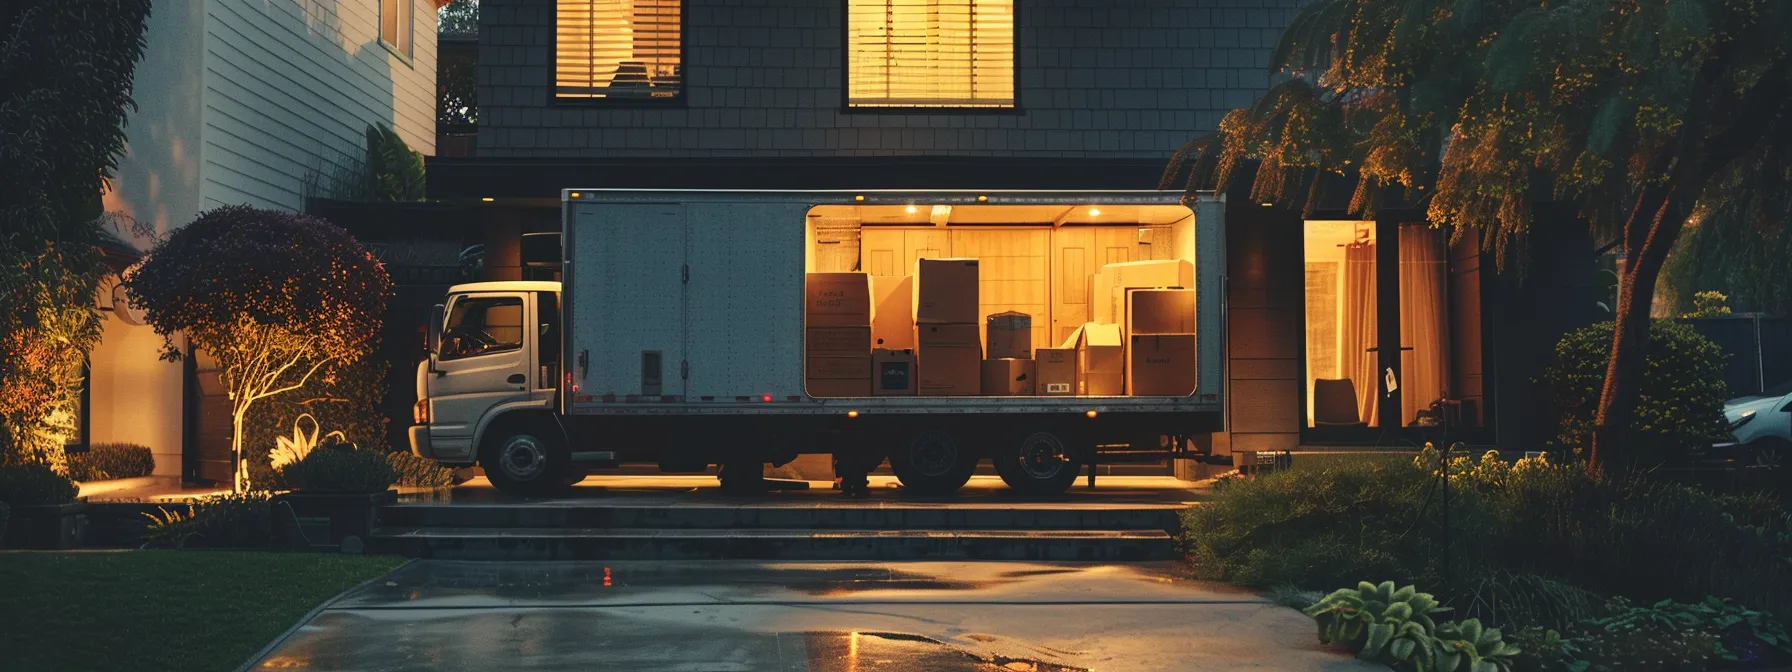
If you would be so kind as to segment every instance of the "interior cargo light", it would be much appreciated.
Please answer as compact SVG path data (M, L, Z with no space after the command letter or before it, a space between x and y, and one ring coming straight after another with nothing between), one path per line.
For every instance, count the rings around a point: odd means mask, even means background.
M1086 411L1086 416L1089 418L1096 418L1099 413L1095 410L1091 409L1091 410Z
M856 410L850 410L846 413L848 418L855 418L859 416L859 412Z
M914 214L918 212L917 208L914 205L910 205L905 208L905 212L909 214Z
M1089 216L1093 217L1102 215L1099 208L1095 208L1091 207L1088 212Z

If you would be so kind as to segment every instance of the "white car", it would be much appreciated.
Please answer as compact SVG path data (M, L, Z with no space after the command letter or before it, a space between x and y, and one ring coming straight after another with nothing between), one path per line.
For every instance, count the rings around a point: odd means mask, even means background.
M1765 390L1763 394L1741 397L1725 402L1724 413L1734 437L1734 443L1724 447L1736 447L1736 456L1749 463L1765 466L1779 466L1784 458L1792 455L1792 380Z

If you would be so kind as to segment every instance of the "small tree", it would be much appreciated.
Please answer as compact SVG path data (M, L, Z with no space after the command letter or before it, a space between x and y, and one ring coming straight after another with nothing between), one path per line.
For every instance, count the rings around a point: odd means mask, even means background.
M244 450L244 420L258 401L303 388L319 371L334 362L353 361L369 353L378 331L390 280L384 269L356 240L339 227L302 215L232 205L209 211L156 246L142 266L126 280L131 299L146 309L147 319L164 338L163 358L177 361L183 354L172 335L182 331L194 347L205 349L218 360L231 402L236 491L250 486Z

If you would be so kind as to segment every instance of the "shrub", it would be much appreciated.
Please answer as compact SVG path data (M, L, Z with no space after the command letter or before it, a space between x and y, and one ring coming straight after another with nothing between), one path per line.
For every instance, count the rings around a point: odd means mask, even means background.
M153 473L155 464L150 448L140 445L124 443L102 443L94 445L86 452L70 453L68 457L70 475L76 482L87 482L148 476Z
M1533 573L1496 570L1458 583L1450 591L1459 595L1458 610L1463 616L1476 618L1485 623L1511 628L1534 626L1563 631L1577 622L1602 615L1607 600L1600 595L1563 581Z
M1728 395L1723 373L1727 357L1717 345L1688 326L1658 319L1650 324L1650 341L1646 359L1647 373L1640 379L1641 389L1631 427L1627 429L1628 458L1643 466L1700 452L1712 444L1730 437L1722 410ZM1614 324L1606 321L1570 333L1558 343L1554 358L1540 381L1549 388L1560 419L1556 445L1579 453L1589 441L1610 353Z
M1319 623L1321 643L1342 645L1362 659L1395 666L1445 672L1481 672L1485 670L1509 671L1519 650L1503 640L1499 629L1489 628L1472 618L1459 622L1435 623L1431 615L1447 611L1430 594L1419 592L1411 585L1396 590L1392 581L1375 584L1361 581L1355 589L1339 589L1304 611Z
M454 480L454 470L442 466L433 460L419 457L407 452L392 452L387 454L386 458L397 477L397 484L402 486L436 488L451 486Z
M0 466L0 501L14 506L31 505L54 505L71 503L75 500L79 489L75 482L55 472L47 465L34 463Z
M398 475L382 454L341 447L321 447L312 451L303 459L285 467L280 473L287 484L300 491L322 493L372 493L386 490L396 482Z
M151 520L143 539L147 546L182 548L267 548L271 539L271 521L268 494L261 492L246 492L238 494L222 494L192 500L185 515L178 510L160 509L161 515L143 514Z

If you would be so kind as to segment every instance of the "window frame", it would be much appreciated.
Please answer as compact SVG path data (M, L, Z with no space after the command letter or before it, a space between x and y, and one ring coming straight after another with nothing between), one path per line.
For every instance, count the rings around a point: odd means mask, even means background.
M1005 107L977 106L853 106L850 92L851 65L850 61L851 37L848 22L853 0L840 0L840 46L841 64L839 113L843 114L866 115L938 115L942 114L963 115L1023 116L1026 112L1023 106L1021 54L1023 50L1022 21L1024 0L1015 0L1010 11L1014 25L1013 44L1013 105Z
M680 0L678 20L680 85L676 95L659 98L563 98L557 95L558 17L558 5L560 0L553 2L554 17L550 23L547 59L546 105L579 108L591 107L606 108L648 108L652 109L687 108L690 83L690 39L689 0Z
M379 0L377 15L377 40L381 46L393 55L398 57L407 67L415 69L414 58L416 34L416 23L415 12L417 0L389 0L400 6L396 9L402 10L408 3L410 11L401 16L396 28L402 35L407 38L403 45L387 40L384 31L386 6L387 0Z
M452 356L440 351L436 353L437 360L443 362L469 360L487 356L514 353L525 349L531 333L530 318L526 309L528 303L523 296L505 295L489 296L459 296L444 311L443 335L444 340L449 327L448 322L453 318L453 311L464 303L471 301L515 302L522 314L519 335L519 342L513 347L490 350L473 354L457 354Z

